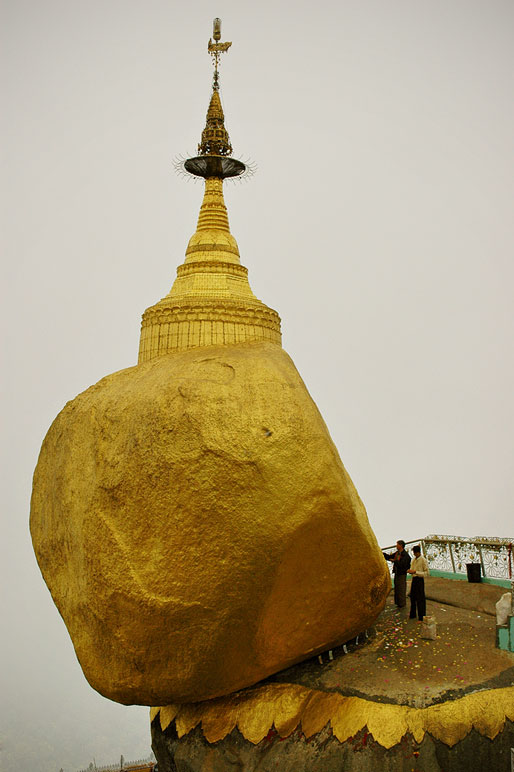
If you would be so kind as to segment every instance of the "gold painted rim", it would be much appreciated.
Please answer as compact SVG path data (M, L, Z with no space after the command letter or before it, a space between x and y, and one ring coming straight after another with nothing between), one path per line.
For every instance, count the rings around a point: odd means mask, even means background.
M151 722L160 714L160 725L163 731L174 721L179 738L187 734L200 724L203 734L209 743L220 741L237 727L245 739L254 744L259 743L273 727L282 738L288 737L300 724L307 739L319 733L329 721L334 735L342 744L366 727L377 743L388 749L399 743L409 732L417 743L421 743L426 732L451 748L474 729L492 741L503 728L506 718L514 722L514 687L485 690L466 695L461 698L421 708L375 702L356 697L346 697L337 693L324 692L290 684L268 684L257 688L201 703L155 707L150 710Z

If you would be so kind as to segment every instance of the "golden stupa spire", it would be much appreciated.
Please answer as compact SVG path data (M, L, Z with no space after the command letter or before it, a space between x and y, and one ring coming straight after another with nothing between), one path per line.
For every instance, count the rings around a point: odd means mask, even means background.
M231 146L228 133L224 125L224 115L219 94L219 90L213 89L206 119L206 127L203 129L201 142L198 146L198 152L202 155L210 155L227 156L232 153L232 146Z
M219 56L231 47L231 42L221 43L221 20L214 19L213 40L209 40L208 51L214 62L213 88L197 157L185 160L183 167L190 174L205 179L205 192L196 230L189 242L184 263L177 268L177 277L168 295L143 313L139 354L139 363L176 351L198 346L225 345L255 341L266 341L281 344L280 319L277 313L255 297L248 283L247 270L240 262L237 242L230 232L227 212L223 196L223 179L244 175L246 168L244 163L231 157L232 147L224 122L224 115L219 92Z

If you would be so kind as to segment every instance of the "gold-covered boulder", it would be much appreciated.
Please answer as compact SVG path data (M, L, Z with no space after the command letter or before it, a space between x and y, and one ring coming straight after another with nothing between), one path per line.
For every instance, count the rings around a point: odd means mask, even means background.
M91 686L117 702L153 705L204 700L244 688L287 666L351 638L371 624L381 610L390 586L389 574L361 502L331 440L326 427L290 358L278 345L264 342L209 347L176 352L108 376L64 406L44 440L35 474L31 510L31 532L39 565L71 636L79 661Z

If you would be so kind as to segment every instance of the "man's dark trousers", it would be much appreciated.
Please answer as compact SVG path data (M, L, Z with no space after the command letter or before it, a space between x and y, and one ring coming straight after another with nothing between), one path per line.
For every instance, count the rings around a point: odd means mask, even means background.
M414 576L411 583L411 591L410 596L411 600L410 613L410 618L416 618L416 607L417 609L418 619L422 621L423 618L426 614L426 600L424 586L424 578Z
M397 572L394 576L394 601L397 606L401 608L406 607L406 574L398 575Z

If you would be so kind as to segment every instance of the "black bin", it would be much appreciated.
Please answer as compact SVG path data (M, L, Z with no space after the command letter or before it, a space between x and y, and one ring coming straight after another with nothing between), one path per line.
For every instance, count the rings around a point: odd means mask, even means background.
M481 583L481 563L466 563L468 583Z

